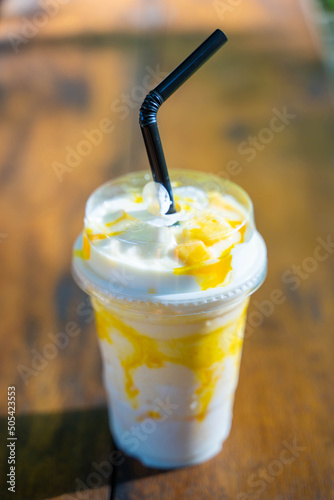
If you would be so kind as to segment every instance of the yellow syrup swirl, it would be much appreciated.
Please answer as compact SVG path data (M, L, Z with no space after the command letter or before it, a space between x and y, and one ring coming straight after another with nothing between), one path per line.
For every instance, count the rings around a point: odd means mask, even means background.
M101 340L105 340L112 344L122 367L124 371L124 389L128 399L134 408L138 408L138 398L139 390L135 382L135 372L141 366L145 365L149 368L154 369L160 368L169 363L185 366L193 372L199 383L196 393L198 398L197 419L202 420L205 416L211 400L215 392L217 382L224 368L224 359L228 356L233 356L239 362L243 339L243 333L248 302L246 298L244 309L237 319L209 333L203 333L199 331L195 334L180 338L162 339L148 337L127 324L94 300L98 334ZM120 337L123 342L119 342Z
M74 251L74 255L81 258L85 260L89 260L90 256L91 247L90 246L90 242L85 232L86 231L83 232L82 249L77 249Z
M161 420L162 417L160 412L155 410L148 410L144 415L140 415L136 420L139 422L141 422L148 418L153 419L157 421Z
M104 224L104 231L96 233L92 228L86 228L87 238L88 236L89 241L93 242L98 242L105 239L122 234L126 230L130 228L137 220L136 218L127 213L123 210L121 210L119 215L113 220ZM116 230L110 231L110 228L116 227Z
M212 262L206 264L205 261L198 264L176 268L174 268L174 274L179 275L189 275L193 276L201 287L202 290L205 290L226 284L226 280L231 270L232 272L232 258L231 251L234 245L232 245L223 252L219 259L212 263Z

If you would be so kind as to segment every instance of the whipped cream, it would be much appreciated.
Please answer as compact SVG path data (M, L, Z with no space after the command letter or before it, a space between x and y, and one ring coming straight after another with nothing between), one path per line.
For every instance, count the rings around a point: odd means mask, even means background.
M180 171L171 176L177 214L166 215L171 201L163 187L149 181L145 172L130 174L116 181L105 184L94 192L88 201L83 232L75 244L74 256L74 268L77 273L111 293L128 295L143 300L164 300L173 297L183 300L191 294L191 298L211 296L218 293L230 293L249 281L249 289L254 290L254 279L260 282L265 260L265 244L255 228L251 201L246 193L234 184L211 175L200 173L192 173Z

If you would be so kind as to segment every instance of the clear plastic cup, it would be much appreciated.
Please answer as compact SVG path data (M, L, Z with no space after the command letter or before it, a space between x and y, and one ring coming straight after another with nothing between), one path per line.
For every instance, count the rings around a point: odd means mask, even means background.
M103 362L103 376L107 394L111 433L118 447L151 467L166 468L184 466L202 462L217 454L230 432L234 397L238 381L244 330L249 297L263 282L266 272L266 247L254 224L252 204L247 194L235 184L201 172L171 171L171 178L177 198L182 189L192 187L197 206L191 209L199 219L205 215L207 196L223 196L225 201L233 198L242 209L245 221L244 227L238 226L244 238L238 243L234 226L229 229L218 225L213 235L210 219L210 234L201 235L209 249L216 243L233 249L224 254L224 262L231 262L231 270L220 283L209 274L222 272L221 261L217 265L217 258L208 259L196 267L196 278L200 278L202 289L194 289L194 277L182 271L187 267L170 272L158 265L171 230L169 225L160 232L146 230L147 221L141 212L139 224L130 217L122 232L98 233L91 236L87 228L94 218L99 219L99 231L105 220L109 202L130 194L136 198L150 179L147 173L130 174L102 186L92 194L87 204L84 236L79 237L75 245L73 265L74 276L79 285L90 295L96 318L99 344ZM226 210L221 203L222 214Z

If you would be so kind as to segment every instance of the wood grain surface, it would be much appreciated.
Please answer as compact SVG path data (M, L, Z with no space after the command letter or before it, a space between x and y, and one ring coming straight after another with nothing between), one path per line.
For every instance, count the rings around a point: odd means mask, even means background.
M202 40L202 36L161 35L147 36L122 36L71 43L27 44L18 55L4 48L0 61L0 182L1 329L0 350L1 498L41 499L200 500L325 500L334 498L333 469L334 306L334 251L333 198L334 194L333 103L327 78L317 60L287 50L271 49L270 38L235 35L221 52L194 76L160 111L160 125L168 166L203 170L232 178L249 192L254 203L257 226L268 246L269 267L267 281L252 299L231 434L219 456L200 466L164 472L149 469L127 457L105 474L95 472L101 463L109 460L113 447L108 428L100 361L94 325L86 297L73 282L70 271L72 243L82 227L85 202L91 191L103 182L122 173L148 167L137 121L139 106L148 84L152 87ZM8 385L17 387L17 496L6 492L6 398ZM112 131L104 132L102 143L85 149L80 142L109 118ZM64 332L70 321L76 324L77 334L61 347L55 347L55 334ZM255 146L249 144L250 135L258 141ZM39 357L45 351L50 359Z

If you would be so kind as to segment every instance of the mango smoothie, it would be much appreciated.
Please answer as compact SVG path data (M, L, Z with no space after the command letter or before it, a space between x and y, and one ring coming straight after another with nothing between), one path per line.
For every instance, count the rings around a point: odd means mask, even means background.
M84 229L74 245L73 270L76 281L90 295L95 312L99 344L103 362L103 375L108 401L111 432L118 447L126 453L136 457L149 466L165 468L182 466L203 462L219 452L230 431L235 390L237 386L247 309L249 297L263 282L266 271L266 248L262 238L255 228L252 204L247 194L235 184L210 174L188 171L170 171L177 213L168 215L164 209L165 194L151 182L147 172L132 173L107 183L96 190L87 201Z

